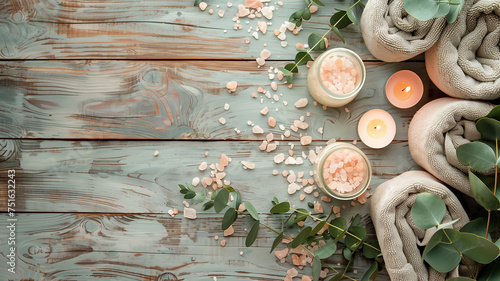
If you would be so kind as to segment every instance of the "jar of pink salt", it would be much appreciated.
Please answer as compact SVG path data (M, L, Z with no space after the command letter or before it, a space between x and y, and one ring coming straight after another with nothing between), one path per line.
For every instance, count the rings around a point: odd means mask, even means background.
M348 200L356 198L365 192L370 183L372 171L370 163L365 154L359 148L349 143L337 142L326 146L319 154L313 166L314 178L316 183L321 190L332 197L342 200Z
M345 48L334 48L323 53L316 59L308 71L307 82L308 89L312 97L321 104L332 107L337 107L344 106L355 98L364 84L366 73L364 64L360 57L354 52Z

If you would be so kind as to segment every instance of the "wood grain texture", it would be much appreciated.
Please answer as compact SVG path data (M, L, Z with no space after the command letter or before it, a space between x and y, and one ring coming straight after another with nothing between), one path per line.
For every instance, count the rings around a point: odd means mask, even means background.
M298 196L302 191L290 196L287 192L288 183L282 175L272 176L272 170L277 169L280 173L284 170L291 170L305 173L304 179L312 178L308 173L313 167L308 159L301 165L274 164L273 157L279 153L287 154L290 147L287 142L280 142L278 149L270 153L259 151L258 147L261 142L246 142L142 141L46 141L24 140L3 140L4 146L1 155L7 155L0 164L0 186L5 186L7 182L7 169L16 169L17 202L17 211L28 212L95 212L118 213L167 213L169 209L182 207L182 198L178 190L178 183L190 182L193 177L210 177L210 169L203 172L197 169L201 162L218 163L223 152L233 160L224 171L227 175L225 179L242 192L242 196L255 203L256 207L263 212L269 209L270 199L274 196L301 206L318 199L311 194L307 196L304 202L299 201ZM374 150L358 144L370 160L373 167L373 187L394 176L411 169L419 169L411 158L406 142L397 142L384 149ZM326 142L315 142L309 146L301 146L299 142L294 142L294 157L300 156L317 146L323 146ZM244 170L241 161L251 161L257 166L254 170ZM354 207L358 213L367 214L369 208L365 205ZM6 209L5 202L0 200L2 210ZM160 153L156 158L152 155L157 149ZM341 205L343 201L334 200L334 204ZM208 158L203 155L205 151L209 152Z
M267 125L268 116L273 117L289 131L293 121L303 116L310 127L306 130L292 131L291 139L298 139L300 133L310 135L317 140L327 140L333 138L358 139L356 128L359 118L367 111L374 108L385 109L394 116L398 129L396 140L406 140L409 121L418 108L440 93L429 80L423 63L411 62L397 64L367 63L367 80L358 97L348 105L349 113L344 107L325 110L319 105L315 107L307 89L305 74L297 75L293 89L281 84L276 92L271 89L266 68L257 69L255 62L226 62L194 61L177 62L173 61L39 61L7 62L0 66L0 95L3 105L0 109L0 137L9 138L106 139L240 139L261 140L264 136L253 134L247 120L269 132L283 134L279 127L271 128ZM425 86L424 97L418 105L410 109L403 110L393 107L385 96L385 83L392 74L401 69L411 69L421 76ZM261 86L280 99L276 101L261 94L255 100L250 96ZM305 108L297 109L293 104L302 97L308 98L309 103ZM226 83L233 80L239 83L236 93L228 93ZM259 113L265 106L271 110L265 117ZM218 122L221 117L226 118L225 126ZM225 103L230 104L230 110L224 110ZM324 128L324 134L317 132L320 127ZM306 117L308 111L312 116Z
M220 229L221 217L201 214L197 220L187 220L179 215L173 219L168 215L148 215L66 214L52 213L54 214L19 214L17 223L18 227L17 235L18 263L16 275L8 274L4 268L7 260L3 254L0 258L1 267L0 278L4 281L15 276L17 280L92 280L135 280L140 281L173 280L212 280L213 276L220 280L257 280L272 281L283 280L288 269L292 268L290 256L285 263L280 263L269 250L276 234L262 227L259 232L259 238L252 247L246 248L243 243L251 223L242 217L234 223L235 232L233 236L224 238ZM369 266L369 262L357 258L347 275L359 279ZM337 268L341 268L346 265L339 250L338 254L327 260ZM280 218L262 215L262 221L273 227L280 227ZM311 266L299 271L299 276L311 274ZM8 233L4 226L0 231L2 238ZM222 248L219 243L225 238L228 244ZM380 278L388 278L386 272L379 273ZM3 238L1 247L5 249L6 245ZM219 242L214 239L215 235L220 237ZM278 249L282 249L285 245L280 245ZM1 215L2 220L7 218Z
M334 7L346 9L350 1L337 0L324 2L329 6L318 10L312 19L304 24L307 31L295 36L288 32L287 47L283 48L272 31L288 20L290 15L297 10L306 6L303 0L287 0L282 8L272 2L271 4L279 8L274 13L270 30L266 35L260 34L259 40L254 40L248 30L249 26L255 29L259 20L272 21L262 18L256 19L241 18L243 29L238 31L233 30L233 18L237 11L237 0L229 9L224 1L218 2L220 9L216 8L215 2L204 12L197 7L192 6L193 0L169 1L134 1L130 0L118 1L20 0L13 0L0 2L0 59L88 59L92 58L133 59L251 59L258 57L264 43L273 53L271 59L294 60L296 42L307 43L307 38L311 32L322 34L328 29L328 23ZM328 37L332 46L347 47L360 54L363 59L374 59L363 43L358 26L350 26L342 31L347 43L343 44L332 32ZM225 16L221 19L217 14L218 10L225 10ZM216 11L212 16L207 13L210 7ZM245 38L252 38L251 45L245 43Z

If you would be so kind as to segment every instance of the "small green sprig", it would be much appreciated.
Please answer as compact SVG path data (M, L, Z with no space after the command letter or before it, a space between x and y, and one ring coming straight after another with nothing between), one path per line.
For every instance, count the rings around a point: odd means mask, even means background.
M214 191L209 198L205 189L198 193L191 184L186 183L185 185L179 185L180 193L184 195L184 199L192 199L194 203L204 203L202 209L206 211L213 208L217 214L225 210L222 220L222 230L228 229L239 217L243 215L251 219L253 223L246 237L245 244L248 248L254 243L258 235L259 229L262 226L276 233L277 237L273 241L270 251L272 253L282 240L287 238L290 242L287 246L293 248L301 247L313 257L313 280L318 281L322 267L327 267L335 273L329 280L338 280L345 278L355 281L357 280L346 274L353 260L353 256L359 252L367 258L373 260L372 265L365 274L362 280L375 280L378 272L383 263L382 255L377 240L366 241L366 230L360 225L361 217L357 214L348 225L346 218L340 217L332 219L333 211L327 216L316 216L301 208L297 209L291 207L289 202L281 202L275 197L272 201L272 206L269 212L274 215L282 215L282 223L280 231L262 222L256 209L249 201L244 202L245 211L240 211L239 207L242 201L240 192L229 186ZM349 262L342 272L328 264L325 260L332 256L337 250L339 246L343 248L342 253ZM285 228L291 228L300 223L312 223L311 225L304 226L294 239L285 233ZM316 251L312 251L307 247L322 240L326 243ZM234 199L231 203L229 200L231 195Z
M289 63L279 69L284 75L288 84L293 82L293 74L299 72L298 66L307 64L307 62L315 60L310 52L315 51L323 51L327 49L327 41L326 36L333 31L345 44L345 40L340 30L352 24L357 25L359 24L359 19L364 8L367 0L356 0L347 10L335 9L337 12L330 17L329 28L322 36L316 33L310 34L308 38L308 49L297 49L298 53L296 54L294 63ZM304 11L309 11L309 7L313 1L311 1L309 6L292 14L290 18L291 22L295 22L299 27L302 23L302 19L310 19L310 14ZM303 16L305 12L306 17ZM319 3L324 4L318 1Z

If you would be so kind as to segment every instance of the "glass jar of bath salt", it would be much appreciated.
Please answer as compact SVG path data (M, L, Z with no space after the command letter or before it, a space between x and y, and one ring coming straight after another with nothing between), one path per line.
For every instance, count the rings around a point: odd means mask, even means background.
M321 104L331 107L338 107L346 105L356 97L363 85L365 81L366 72L364 64L360 57L354 52L345 48L336 48L323 52L314 62L308 71L307 80L307 87L312 97Z
M314 179L318 187L325 193L334 198L342 200L350 200L359 196L365 192L371 181L372 170L368 159L364 153L357 147L349 143L335 142L324 147L317 157L313 166Z

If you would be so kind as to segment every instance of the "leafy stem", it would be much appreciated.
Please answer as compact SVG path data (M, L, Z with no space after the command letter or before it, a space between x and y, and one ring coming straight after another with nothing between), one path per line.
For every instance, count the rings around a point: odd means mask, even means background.
M443 231L444 234L450 243L456 251L457 251L461 258L463 262L466 266L470 274L473 278L475 281L476 279L476 278L470 266L465 259L461 251L458 249L449 236L446 231Z

